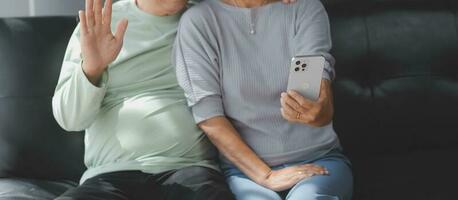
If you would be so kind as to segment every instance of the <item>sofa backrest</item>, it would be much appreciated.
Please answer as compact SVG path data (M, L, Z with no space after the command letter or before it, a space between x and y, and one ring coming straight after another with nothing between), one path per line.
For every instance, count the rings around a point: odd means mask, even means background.
M400 153L421 148L452 148L458 146L458 2L454 0L323 0L330 16L334 47L332 52L336 59L337 80L334 84L335 104L335 116L334 125L348 154L352 158L371 156L375 154ZM18 177L77 180L84 170L83 159L84 146L82 133L67 134L56 124L51 111L51 99L58 77L62 59L67 42L76 23L73 17L0 19L0 177Z
M83 139L83 133L67 134L57 125L52 114L51 100L58 78L62 61L69 38L76 24L75 17L48 17L46 18L28 18L0 19L0 177L16 177L54 179L64 179L79 180L80 176L84 170L83 157L84 148Z
M334 123L336 131L340 136L343 145L350 157L365 157L377 154L403 153L417 149L450 148L458 148L458 4L457 0L324 0L330 17L334 47L332 52L336 59L337 80L334 85L335 103L335 118Z

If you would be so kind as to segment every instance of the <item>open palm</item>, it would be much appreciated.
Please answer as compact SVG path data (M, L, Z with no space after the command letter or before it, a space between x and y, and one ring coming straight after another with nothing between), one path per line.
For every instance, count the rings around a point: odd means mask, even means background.
M104 9L101 0L86 0L86 11L79 11L80 25L80 35L84 71L89 77L94 76L100 76L106 69L110 63L114 61L120 52L122 47L124 35L128 24L126 19L120 21L118 25L114 36L111 30L112 8L112 0L106 0Z

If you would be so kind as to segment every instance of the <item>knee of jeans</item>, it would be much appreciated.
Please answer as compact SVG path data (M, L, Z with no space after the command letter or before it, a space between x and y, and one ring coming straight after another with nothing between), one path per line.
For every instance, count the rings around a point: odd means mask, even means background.
M236 199L241 200L281 200L281 197L276 193L272 191L260 190L244 190L242 191L233 191L234 195L235 195Z
M232 191L238 200L267 200L265 199L274 200L281 200L281 198L277 193L273 191L263 187L255 183L247 178L243 178L235 176L230 176L227 180Z
M301 185L290 190L286 198L286 200L344 200L344 198L340 197L329 190L323 187L320 187L316 185L312 184L301 184Z
M288 196L290 195L288 195L285 200L344 200L344 199L337 196L322 194L312 194L303 193L299 194Z

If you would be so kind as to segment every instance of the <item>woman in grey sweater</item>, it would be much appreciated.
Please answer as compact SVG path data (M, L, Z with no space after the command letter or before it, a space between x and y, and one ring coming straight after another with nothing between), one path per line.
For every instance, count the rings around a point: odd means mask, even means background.
M334 77L333 58L329 53L331 46L329 20L323 5L317 0L300 0L294 5L285 5L273 0L208 0L190 9L181 19L174 51L178 80L183 89L197 124L202 128L221 153L222 167L232 190L238 199L248 200L267 199L345 199L351 199L353 182L350 163L342 153L339 140L332 126L333 111L331 81ZM319 100L315 102L307 99L293 91L286 91L291 57L299 55L323 55L326 59L326 63Z

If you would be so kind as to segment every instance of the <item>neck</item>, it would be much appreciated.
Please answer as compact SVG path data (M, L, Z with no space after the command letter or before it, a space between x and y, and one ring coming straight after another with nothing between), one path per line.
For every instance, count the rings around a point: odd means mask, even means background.
M167 3L163 1L157 0L135 0L135 2L138 8L143 11L150 14L158 16L165 16L172 15L176 14L185 8L186 7L181 4L182 0L170 0L166 1ZM178 7L181 9L176 9Z
M224 0L224 2L231 5L240 7L245 8L253 8L262 6L271 2L277 1L275 0Z

